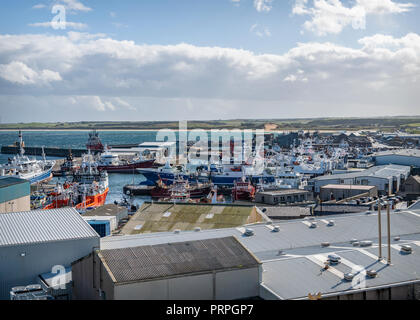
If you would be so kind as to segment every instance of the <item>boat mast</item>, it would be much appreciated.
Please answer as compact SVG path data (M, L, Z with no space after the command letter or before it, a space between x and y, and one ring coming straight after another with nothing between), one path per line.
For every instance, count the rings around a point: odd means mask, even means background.
M23 156L25 151L24 150L23 143L24 145L23 140L22 132L23 131L19 130L19 144L20 152L20 156Z

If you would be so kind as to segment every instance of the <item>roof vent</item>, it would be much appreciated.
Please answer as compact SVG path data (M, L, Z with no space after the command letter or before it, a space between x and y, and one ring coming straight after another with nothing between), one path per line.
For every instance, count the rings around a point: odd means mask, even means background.
M247 236L251 236L254 235L254 230L249 228L248 228L244 231L243 235Z
M317 223L316 222L312 222L309 226L309 228L317 228Z
M329 247L330 245L330 243L328 242L322 242L321 245L323 247Z
M201 230L201 228L199 227L197 227L195 228L194 229L195 232L200 232Z
M273 227L272 231L275 232L279 232L280 231L280 227L276 225L276 226Z
M394 236L394 241L399 241L400 239L399 235L398 237L397 235L395 238Z
M330 227L335 225L335 221L333 220L329 220L327 226L329 226Z
M401 251L405 253L412 253L412 247L408 245L402 245L401 247Z
M330 254L329 256L328 254L328 259L331 265L332 264L336 264L340 263L341 259L342 258L335 254Z
M348 281L352 281L355 275L356 274L351 273L348 273L344 274L344 280Z
M366 272L367 276L371 278L375 278L377 275L377 271L375 270L367 270Z
M175 235L176 234L178 234L182 231L179 229L178 229L174 230Z
M361 247L367 247L372 246L372 241L360 241L360 243L359 243Z

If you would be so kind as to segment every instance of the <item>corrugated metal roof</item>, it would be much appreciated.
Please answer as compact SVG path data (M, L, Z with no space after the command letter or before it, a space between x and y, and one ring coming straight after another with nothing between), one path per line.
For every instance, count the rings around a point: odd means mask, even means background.
M280 232L273 232L271 225L262 224L250 226L254 231L254 236L243 236L244 228L234 228L193 232L144 234L132 236L112 237L101 239L101 248L122 248L143 245L153 245L234 236L251 252L263 262L263 284L282 298L293 299L307 297L308 293L336 294L351 290L351 283L344 282L340 276L351 271L353 265L359 265L368 269L375 269L379 275L376 279L366 279L367 288L385 286L403 282L420 280L420 231L420 212L411 210L391 213L391 237L400 236L401 240L397 241L392 238L392 267L386 267L386 263L377 263L378 248L377 225L378 218L376 213L350 214L316 218L318 227L314 229L308 228L309 220L304 219L277 223L280 228ZM335 253L342 257L347 262L334 267L335 271L321 272L321 268L315 257L326 257L331 253ZM349 243L351 239L372 241L373 245L367 248L355 247ZM398 245L409 244L414 248L413 253L409 255L399 254ZM382 211L382 235L387 235L386 213ZM336 225L329 227L327 226L329 219L334 219ZM386 256L386 236L381 241L385 245L382 251ZM325 248L321 246L321 242L329 242L330 246Z
M345 292L351 293L351 290L364 289L364 290L375 287L382 287L403 282L416 281L420 281L420 257L418 249L419 245L412 244L414 250L412 254L407 255L401 254L395 246L391 248L392 265L388 266L385 262L380 262L374 257L379 253L377 248L358 249L350 248L346 249L340 248L335 248L335 253L342 258L342 262L334 266L332 270L321 270L321 266L314 261L322 262L327 260L327 256L332 252L320 254L316 251L303 256L298 256L281 259L264 263L263 284L284 299L293 299L306 298L310 292L312 294L320 292L324 295L328 295L341 294ZM357 279L361 281L360 284L344 281L340 275L350 272L356 273ZM363 272L359 273L355 272L354 266L358 266L363 270L376 270L378 274L375 278L366 277ZM420 233L416 238L420 240ZM386 248L382 251L386 254Z
M225 238L169 243L150 246L145 246L108 250L102 250L100 254L114 277L118 283L155 279L193 273L200 273L226 269L239 269L257 266L259 263L241 244L238 240L233 237L227 237Z
M394 165L390 164L390 165L377 166L358 172L340 174L326 175L318 177L312 179L313 181L334 180L339 180L356 178L361 177L369 177L388 178L401 175L402 174L410 171L410 167L408 166Z
M377 226L378 220L377 213L358 213L354 214L344 214L333 216L315 218L318 227L312 230L308 225L309 221L302 219L275 223L280 226L280 232L272 232L270 225L262 224L250 226L254 231L254 236L244 237L240 228L234 228L203 230L199 232L189 231L183 231L178 234L171 232L108 237L101 239L101 249L108 249L160 244L165 243L199 240L231 236L236 236L252 252L259 257L268 253L274 257L279 250L283 250L303 247L318 246L323 242L338 243L348 242L352 239L365 240L375 238L377 234ZM420 215L416 215L406 212L391 213L391 232L392 236L418 233L420 229ZM386 234L386 212L382 211L383 227L382 234ZM335 225L331 227L326 225L330 219L335 219Z
M376 157L387 156L398 156L417 157L415 158L420 157L420 150L416 149L402 149L398 150L394 150L379 152L372 155Z
M45 210L41 210L0 214L0 246L9 246L23 244L29 244L76 239L89 238L98 238L98 235L80 215L74 208L63 208L61 209Z

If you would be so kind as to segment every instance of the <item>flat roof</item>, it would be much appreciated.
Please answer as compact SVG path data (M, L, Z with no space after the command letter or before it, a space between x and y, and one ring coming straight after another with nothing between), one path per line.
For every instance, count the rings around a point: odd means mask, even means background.
M374 189L377 187L375 186L355 185L348 185L342 184L344 185L336 184L327 184L329 185L322 186L321 189L334 189L355 190L369 190Z
M0 188L4 188L7 187L14 185L28 183L30 182L27 180L22 179L14 177L0 177Z
M117 216L121 213L123 212L127 212L127 208L126 207L122 207L114 204L107 204L103 206L86 212L83 216L85 217L94 216Z
M286 206L282 206L268 207L261 206L257 207L261 210L265 209L264 214L270 218L276 219L277 218L283 218L292 217L296 218L307 216L311 215L310 214L310 208L308 207Z
M107 270L113 277L117 283L124 283L136 281L141 281L171 277L189 274L206 273L223 270L242 269L257 267L260 263L236 238L231 236L223 238L200 240L161 244L106 250L101 250L99 255L102 260L107 266Z
M201 204L175 203L164 203L146 202L141 207L131 218L122 230L121 234L133 234L157 232L173 231L177 229L182 230L194 230L195 228L208 229L217 229L241 226L247 223L251 213L255 210L253 206L221 205Z
M420 263L420 210L407 210L399 212L391 211L392 267L386 267L386 263L377 262L378 240L377 213L368 211L363 213L333 215L326 217L317 217L312 220L308 218L276 223L280 228L280 232L273 232L273 224L264 223L249 226L254 232L253 236L244 236L245 227L231 228L194 232L188 231L177 233L168 232L127 236L115 236L101 239L101 249L109 249L161 244L210 239L234 236L263 263L263 285L282 298L293 299L306 298L309 293L321 292L324 296L331 294L341 294L353 290L350 283L342 281L342 275L350 270L349 266L360 265L366 269L375 269L378 273L378 277L373 279L366 279L366 289L394 285L400 283L414 281L419 281ZM321 272L321 267L327 255L335 252L342 257L342 263L326 272ZM353 239L373 241L371 247L355 247L349 242ZM409 244L414 248L413 253L409 255L399 254L401 244ZM382 212L382 235L387 235L386 222L386 212ZM324 242L329 242L330 246L325 248L320 245ZM329 219L335 221L334 226L328 226ZM316 222L317 228L309 228L312 222ZM400 236L402 240L396 241L394 236ZM386 244L386 237L384 236L381 243Z
M265 191L257 192L257 194L273 195L271 196L282 195L300 194L302 193L309 193L309 191L300 189L283 189L279 190Z
M318 177L311 179L314 181L330 180L345 179L349 179L363 177L373 177L382 178L386 179L391 177L398 176L407 172L410 172L411 168L408 166L395 165L391 164L389 165L375 166L370 168L359 172L345 173L340 174L326 175Z
M388 266L386 261L378 261L377 257L378 251L376 242L373 247L364 249L341 246L336 246L328 250L307 252L302 254L297 254L292 257L266 262L263 266L264 270L263 279L264 285L284 299L307 299L309 293L313 294L321 292L323 296L331 296L351 293L360 289L365 290L390 286L403 282L420 282L418 275L420 266L420 256L418 248L420 247L420 233L415 240L407 239L397 243L393 240L391 249L392 265ZM326 270L321 269L330 254L337 254L341 259L341 263ZM400 254L400 248L401 244L410 244L414 250L412 254ZM344 274L352 272L356 274L354 282L343 280ZM366 276L366 270L375 270L378 274L374 279Z
M61 209L45 210L38 210L23 212L19 212L0 214L0 247L5 246L9 246L25 244L30 244L51 242L69 240L92 238L99 238L99 236L80 215L74 208L62 208Z
M420 156L420 150L416 149L400 149L398 150L392 150L380 152L374 154L372 155L376 157L385 156L399 156L414 157L419 158Z

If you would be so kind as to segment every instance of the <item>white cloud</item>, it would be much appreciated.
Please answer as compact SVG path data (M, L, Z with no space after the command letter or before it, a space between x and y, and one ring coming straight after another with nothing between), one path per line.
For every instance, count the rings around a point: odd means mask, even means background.
M345 6L342 0L296 0L292 12L293 14L298 15L309 16L311 19L306 21L303 26L305 30L312 32L319 36L324 36L328 34L338 34L346 27L351 25L355 29L364 29L366 25L366 17L370 15L379 15L403 13L412 10L415 4L409 3L398 3L391 0L355 0L354 5L350 7Z
M59 98L47 98L52 96L77 97L80 104L105 114L129 114L134 117L136 108L141 119L143 114L155 119L185 117L200 118L205 114L207 118L219 118L217 111L222 116L232 117L264 115L264 110L260 106L265 106L275 117L277 112L299 112L304 104L310 114L316 110L319 116L326 114L325 108L336 106L345 108L346 112L362 112L370 105L376 106L378 112L401 108L416 114L420 97L418 88L420 79L420 35L412 33L400 38L384 35L376 35L359 39L359 48L352 48L327 42L316 42L302 43L282 54L258 54L245 50L216 47L200 47L187 44L169 45L139 45L132 41L117 41L105 35L93 35L86 33L70 32L64 36L35 34L19 35L0 35L0 102L2 113L8 102L15 107L24 102L23 95L37 95L32 104L52 108ZM191 99L190 110L184 111L186 99ZM66 99L68 105L74 100Z
M46 8L46 5L44 4L39 3L41 4L37 4L32 7L34 9L41 9Z
M74 12L80 11L83 12L88 12L93 10L91 8L84 5L81 1L75 0L58 0L57 3L58 4L63 4L65 7L67 9Z
M117 97L115 97L114 100L116 103L118 105L123 108L130 110L136 110L136 108L131 105L126 101L121 98Z
M271 35L271 34L270 30L266 27L262 27L257 24L255 24L251 26L250 31L252 33L259 37L270 37Z
M65 27L66 29L68 28L78 30L83 30L87 28L88 27L87 24L74 22L70 22L66 21L65 23ZM35 27L53 28L53 22L42 22L38 23L32 23L28 26Z
M40 85L55 81L61 81L62 79L59 73L46 69L38 71L38 72L32 69L25 64L18 61L14 61L8 64L0 64L0 77L12 83L23 85L32 84L36 84Z
M272 9L272 5L270 4L274 1L272 0L254 0L254 5L255 9L259 12L268 12Z

